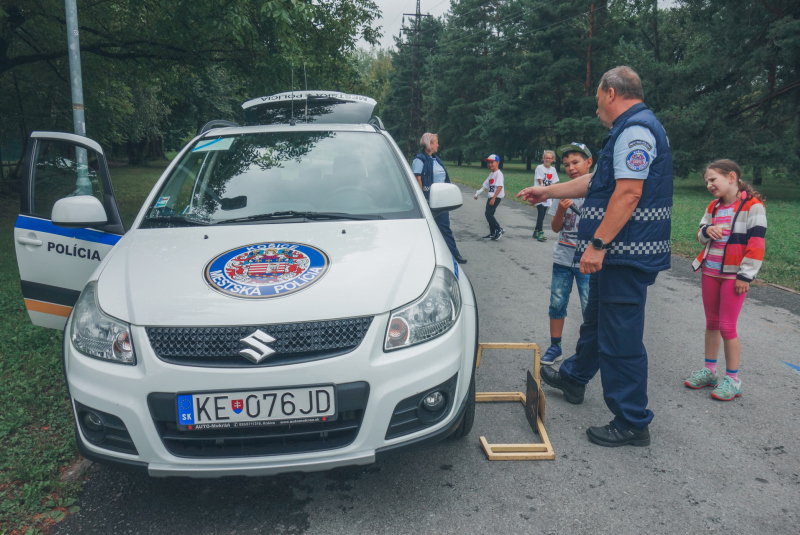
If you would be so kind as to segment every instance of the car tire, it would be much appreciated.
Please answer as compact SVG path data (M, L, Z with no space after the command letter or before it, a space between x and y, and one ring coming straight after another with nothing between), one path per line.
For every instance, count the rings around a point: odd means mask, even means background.
M475 407L476 403L475 398L476 394L475 377L475 371L473 370L467 397L466 405L463 418L461 422L454 432L450 436L451 439L459 439L464 437L469 434L473 426L475 414Z

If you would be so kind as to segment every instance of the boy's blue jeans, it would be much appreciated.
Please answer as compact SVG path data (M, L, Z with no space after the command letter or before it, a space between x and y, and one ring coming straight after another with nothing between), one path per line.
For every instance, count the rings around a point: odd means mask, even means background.
M549 313L550 319L564 319L567 315L567 309L574 279L578 287L578 291L581 303L582 312L585 313L589 292L589 283L590 275L581 274L579 267L569 267L554 263L553 266L551 282L551 295Z

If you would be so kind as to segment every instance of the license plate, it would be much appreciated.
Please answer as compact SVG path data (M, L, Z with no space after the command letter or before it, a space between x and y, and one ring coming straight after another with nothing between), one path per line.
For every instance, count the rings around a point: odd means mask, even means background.
M193 394L177 394L178 425L182 430L199 430L221 428L236 428L265 426L292 423L309 423L335 420L336 414L335 386L330 385L232 392L216 392Z

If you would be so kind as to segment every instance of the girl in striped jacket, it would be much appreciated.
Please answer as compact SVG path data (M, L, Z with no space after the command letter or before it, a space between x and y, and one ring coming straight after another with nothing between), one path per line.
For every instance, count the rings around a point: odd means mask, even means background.
M702 293L706 319L705 346L705 367L687 379L684 384L691 388L714 387L711 396L716 399L728 401L740 396L742 388L738 375L741 349L736 326L750 283L755 279L764 257L767 222L763 197L748 184L741 180L741 168L731 160L717 160L707 166L703 174L707 188L716 199L709 204L701 221L697 237L705 247L693 263L693 269L702 271ZM726 375L721 380L715 373L721 338L723 342L726 368Z

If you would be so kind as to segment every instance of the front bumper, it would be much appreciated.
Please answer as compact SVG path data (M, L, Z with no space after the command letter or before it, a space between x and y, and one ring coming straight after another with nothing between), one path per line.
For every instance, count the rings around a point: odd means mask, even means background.
M142 327L132 327L133 342L137 352L137 366L126 366L92 359L76 351L65 336L65 366L69 391L74 400L88 407L114 415L123 421L135 445L137 454L127 454L108 450L89 443L78 425L77 436L80 452L89 459L148 469L150 476L219 477L233 475L269 475L291 471L319 471L343 466L369 464L375 461L376 455L393 451L404 446L431 442L447 437L461 422L474 364L476 337L476 309L466 302L458 322L446 334L428 343L388 353L383 352L382 347L389 314L376 316L361 345L353 352L334 358L300 364L257 369L189 367L170 364L159 360L150 348L146 333ZM147 402L151 393L277 388L286 385L333 383L342 384L358 381L369 383L369 397L357 436L345 447L305 453L262 456L213 458L183 457L170 454L160 436ZM385 438L395 408L400 401L446 381L455 375L458 377L452 408L442 420L422 430L392 439Z

